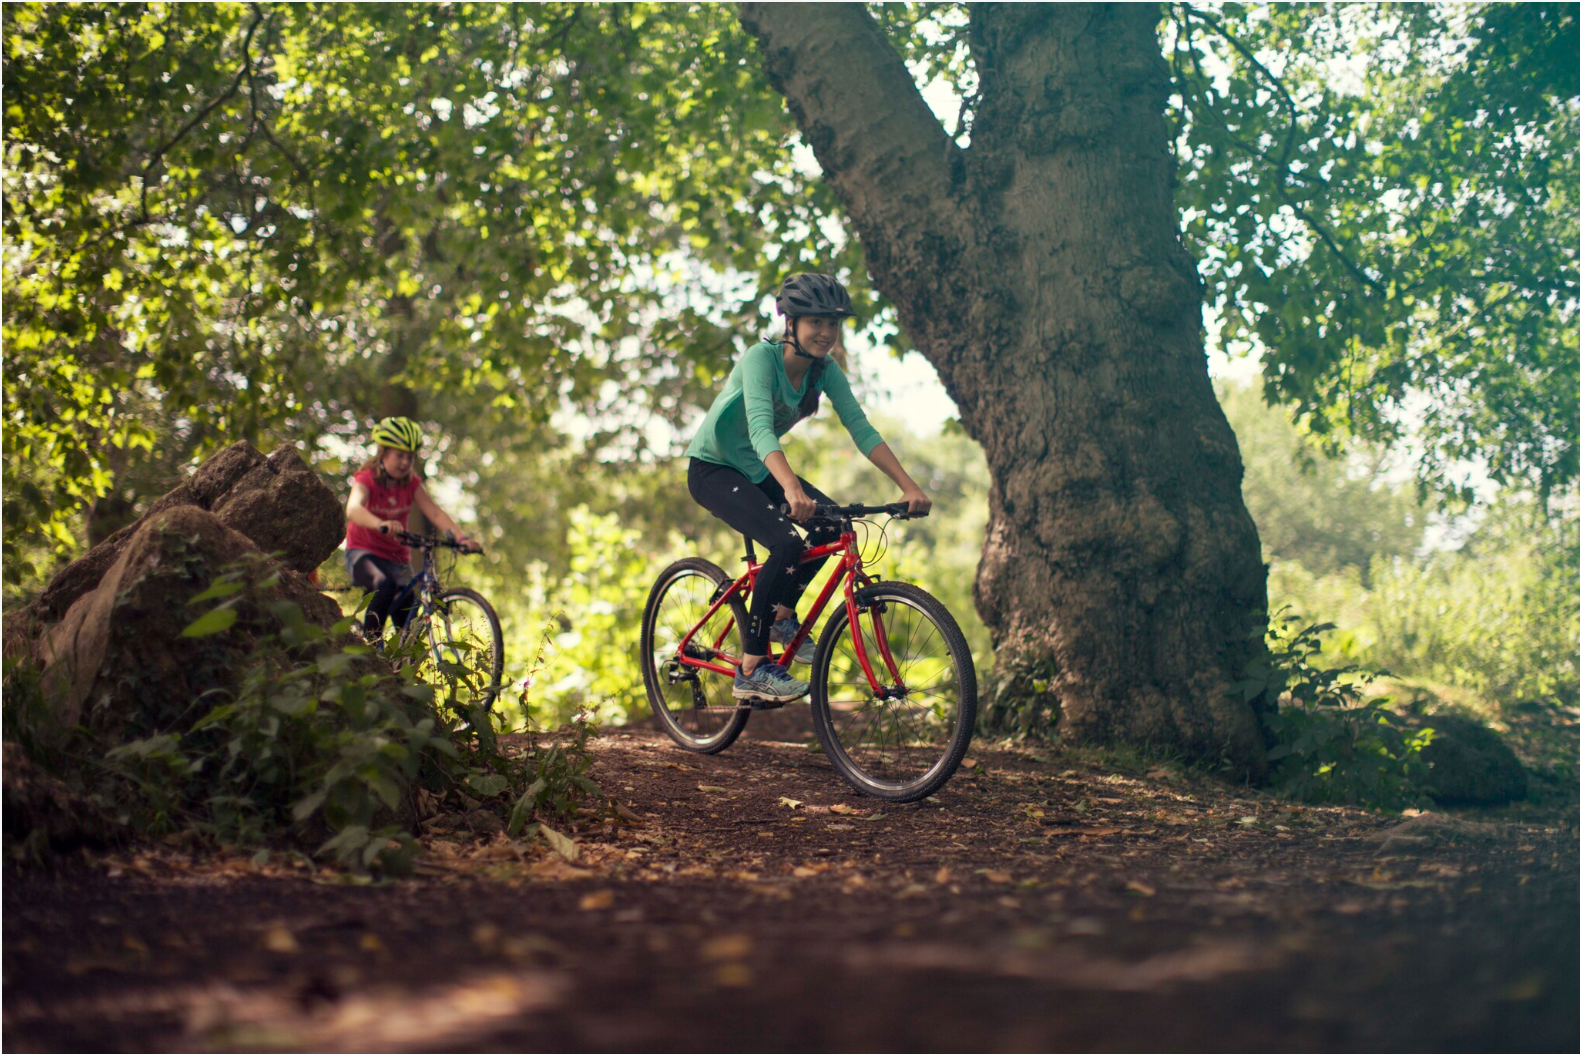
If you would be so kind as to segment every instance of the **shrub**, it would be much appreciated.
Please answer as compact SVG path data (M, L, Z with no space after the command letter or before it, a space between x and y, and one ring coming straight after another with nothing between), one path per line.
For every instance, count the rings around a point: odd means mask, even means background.
M268 587L240 569L231 569L192 602L210 603L186 628L187 636L246 633L252 642L235 692L193 701L193 711L206 711L187 727L110 746L79 729L55 752L37 748L44 739L21 728L8 728L43 765L69 780L132 832L154 834L190 829L217 842L241 846L296 845L355 869L406 870L417 847L413 834L419 812L436 807L483 808L498 814L512 836L540 837L562 853L574 854L574 846L547 822L575 816L580 805L603 797L587 774L592 761L586 745L596 726L581 724L567 744L544 746L535 734L518 753L501 749L502 720L477 706L450 709L444 680L427 667L436 684L417 681L418 662L404 662L398 675L350 635L351 617L326 630L308 621L298 606L285 600L261 605L262 621L236 620L242 595ZM7 707L12 726L30 723L40 706ZM12 677L12 686L35 686L37 678Z
M1302 625L1296 617L1280 614L1269 621L1267 654L1252 661L1238 687L1248 700L1261 695L1278 703L1265 719L1275 741L1267 756L1274 764L1273 783L1280 792L1303 801L1336 802L1394 809L1424 801L1427 768L1420 754L1432 737L1431 728L1412 730L1391 710L1389 698L1364 693L1374 676L1351 665L1322 666L1322 635L1335 628L1327 623Z

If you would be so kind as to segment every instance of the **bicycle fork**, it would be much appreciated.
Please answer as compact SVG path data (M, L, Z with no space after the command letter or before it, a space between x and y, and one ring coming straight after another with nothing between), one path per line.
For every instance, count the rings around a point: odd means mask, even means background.
M905 698L908 693L890 647L887 630L882 616L886 607L881 601L866 605L856 604L853 589L847 584L847 608L854 649L859 663L875 697L880 700ZM892 687L881 682L875 673L859 619L862 612L870 613L874 638L881 658L893 682Z

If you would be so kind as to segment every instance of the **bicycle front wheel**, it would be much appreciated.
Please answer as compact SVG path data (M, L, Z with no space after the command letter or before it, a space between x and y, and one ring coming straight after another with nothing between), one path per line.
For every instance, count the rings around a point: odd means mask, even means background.
M688 639L687 654L691 658L727 666L740 660L746 611L739 598L733 598L704 620L718 595L731 584L729 576L716 565L699 557L677 561L660 573L651 590L643 615L640 656L644 681L655 718L667 734L684 749L707 754L719 753L733 743L745 726L751 712L738 706L732 694L732 675L680 663L681 642Z
M436 675L442 703L458 714L465 715L475 708L490 709L501 690L504 654L501 626L497 615L487 600L472 589L452 588L441 593L423 628L426 639L425 666L431 665Z
M837 608L826 624L813 663L811 699L814 727L827 756L839 774L861 793L896 802L914 802L935 793L952 777L969 746L976 714L975 667L965 637L944 605L919 587L901 582L878 582L856 592L857 624L852 627L846 607ZM858 637L876 685L869 680L855 645Z

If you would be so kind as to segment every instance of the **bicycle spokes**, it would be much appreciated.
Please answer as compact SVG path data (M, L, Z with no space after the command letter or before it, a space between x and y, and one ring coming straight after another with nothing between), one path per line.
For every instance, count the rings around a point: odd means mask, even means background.
M698 740L707 740L721 732L737 711L730 690L730 674L696 665L703 662L729 671L740 661L740 629L735 620L735 605L724 603L707 619L717 593L717 583L702 573L684 572L676 575L664 588L651 615L650 655L643 657L654 666L658 702L683 735Z
M963 690L959 669L945 633L928 611L902 598L888 597L859 611L854 629L846 628L832 644L826 688L831 730L852 765L878 784L906 785L922 779L945 758L959 731Z
M427 624L427 650L451 706L460 711L473 704L489 705L493 689L493 633L485 611L462 597L436 602Z

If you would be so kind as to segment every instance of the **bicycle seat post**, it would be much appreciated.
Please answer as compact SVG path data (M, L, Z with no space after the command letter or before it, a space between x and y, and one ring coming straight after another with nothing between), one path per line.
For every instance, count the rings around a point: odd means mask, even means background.
M748 536L742 535L745 540L746 556L745 558L748 564L755 562L755 553L752 539Z

